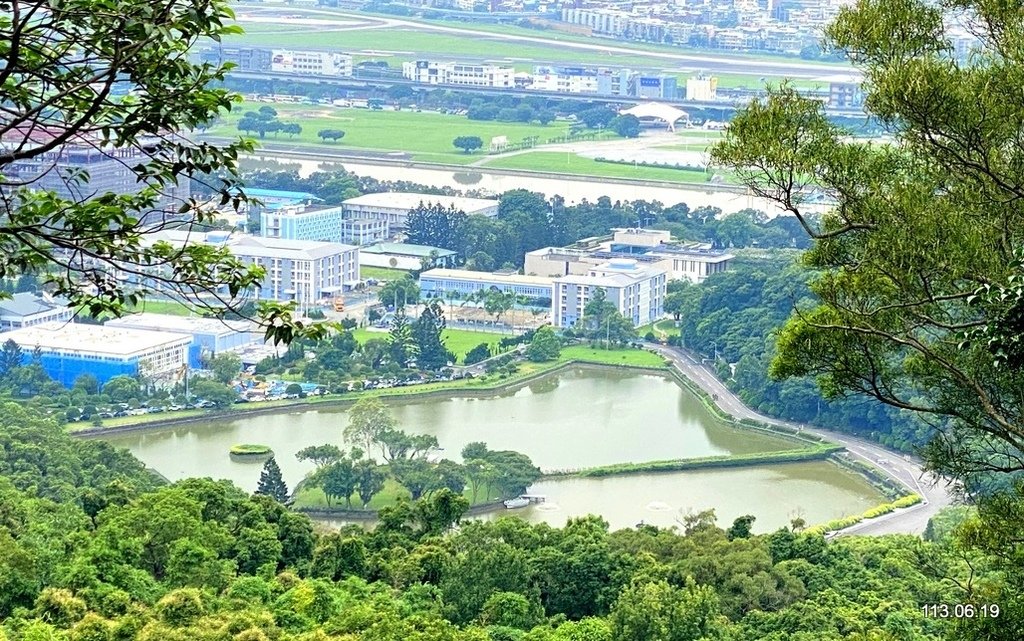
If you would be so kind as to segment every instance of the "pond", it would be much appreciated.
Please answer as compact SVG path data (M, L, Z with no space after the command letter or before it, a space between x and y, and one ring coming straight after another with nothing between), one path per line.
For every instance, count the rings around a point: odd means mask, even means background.
M390 404L399 424L406 432L435 434L447 458L457 460L465 443L482 440L491 449L510 449L526 453L543 470L568 469L616 463L794 449L794 442L769 434L724 425L706 410L699 400L668 377L621 369L576 367L489 397L435 397L403 400ZM568 517L592 512L602 514L619 528L642 521L670 526L679 509L717 507L720 515L754 513L762 523L787 523L792 514L828 517L856 513L880 502L880 496L866 481L825 461L754 468L539 482L530 491L549 495L549 503L516 511L527 518L560 524ZM232 461L227 451L235 443L258 443L272 446L288 487L293 487L313 466L295 459L295 453L308 445L331 443L342 445L341 434L347 422L346 407L311 410L234 418L110 436L109 443L127 448L145 463L172 480L198 476L225 477L248 491L255 489L262 465Z

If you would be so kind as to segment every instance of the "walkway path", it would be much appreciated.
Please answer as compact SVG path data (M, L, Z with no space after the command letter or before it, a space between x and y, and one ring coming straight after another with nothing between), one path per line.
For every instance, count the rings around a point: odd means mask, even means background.
M873 466L912 492L922 495L923 501L917 505L864 522L842 531L837 535L862 534L874 535L898 533L922 535L930 518L942 508L952 504L945 484L924 470L921 461L885 448L875 443L834 431L806 427L800 424L764 416L749 408L718 379L714 372L683 350L654 344L653 349L670 360L679 371L710 395L717 396L716 405L738 419L747 418L767 423L795 428L845 446L850 455Z

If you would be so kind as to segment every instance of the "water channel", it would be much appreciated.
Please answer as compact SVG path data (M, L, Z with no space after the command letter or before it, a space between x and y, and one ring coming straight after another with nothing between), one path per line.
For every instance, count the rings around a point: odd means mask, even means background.
M779 211L777 206L763 199L747 194L654 184L609 182L596 178L581 178L557 176L545 177L535 175L494 173L483 167L467 167L461 170L374 164L345 160L336 160L328 164L342 166L351 173L384 181L408 181L435 187L448 187L458 190L480 190L495 195L516 189L526 189L544 194L548 198L561 195L568 204L576 204L585 199L595 203L600 196L608 196L613 202L638 200L659 201L666 207L686 202L691 208L703 206L719 207L726 214L746 208L756 208L773 214ZM305 177L321 169L321 161L289 158L269 154L251 156L259 161L274 161L289 165L298 165L299 174Z
M485 441L491 449L512 449L528 454L541 469L564 469L624 462L793 449L794 442L778 437L724 425L711 416L696 398L667 377L630 371L579 367L486 398L471 397L407 399L391 405L401 427L409 432L435 434L446 457L459 461L459 452L467 442ZM672 526L684 511L714 508L723 526L742 513L757 516L757 531L773 530L797 515L811 523L860 512L881 502L880 494L862 478L825 461L760 467L538 482L530 491L547 495L548 502L515 512L530 521L562 525L568 517L599 513L615 527L631 527L641 521L662 526ZM313 466L296 460L295 453L307 445L341 442L341 433L348 419L345 408L324 408L314 410L235 418L115 435L106 439L113 445L126 447L148 465L173 480L197 476L226 477L247 491L255 488L262 466L231 461L228 451L232 444L247 442L271 445L288 486L293 487Z

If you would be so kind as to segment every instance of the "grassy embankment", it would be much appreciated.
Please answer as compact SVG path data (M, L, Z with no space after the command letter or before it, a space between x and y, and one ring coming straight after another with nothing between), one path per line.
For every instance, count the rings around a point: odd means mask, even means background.
M520 384L574 363L665 369L666 364L663 358L653 353L634 349L603 350L582 346L564 348L559 359L542 363L522 362L515 374L507 375L492 374L470 379L430 383L406 387L379 389L322 397L310 397L299 401L291 400L271 401L232 407L221 410L184 410L171 413L150 414L104 419L99 429L141 426L171 421L239 416L252 411L285 410L327 404L350 403L366 396L385 398L394 397L432 395L442 393L487 393ZM98 430L89 422L74 422L66 424L66 429L71 433ZM469 331L491 337L500 335Z
M483 164L483 168L514 169L553 173L644 180L656 180L676 182L701 183L707 182L713 174L709 172L608 162L604 162L565 152L551 151L531 151L526 153L493 157Z
M786 463L822 460L844 449L842 446L828 445L813 445L806 448L758 453L714 456L652 461L637 463L625 463L562 471L549 476L601 477L626 474L685 471L710 468L742 467L778 463Z

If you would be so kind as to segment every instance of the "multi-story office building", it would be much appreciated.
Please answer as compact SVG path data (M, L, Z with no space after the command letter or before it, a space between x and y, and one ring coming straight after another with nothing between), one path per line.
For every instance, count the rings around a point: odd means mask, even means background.
M709 245L673 242L668 231L633 228L614 229L612 238L594 239L589 243L580 242L580 246L564 248L548 247L526 253L524 271L531 275L552 277L587 274L596 266L615 258L630 258L650 268L664 271L673 279L684 279L696 283L703 282L709 275L726 271L734 256L724 251L711 249Z
M713 101L717 99L717 78L710 77L699 76L688 78L686 84L686 100L691 101Z
M536 66L527 86L531 90L570 93L593 93L599 95L630 95L632 71L624 69L597 68L554 66Z
M346 219L378 220L388 223L388 234L392 235L405 229L409 213L420 206L440 206L446 209L452 208L470 215L497 216L498 201L493 199L481 199L403 192L384 192L365 195L343 201L342 205Z
M495 65L418 60L402 63L403 77L419 83L438 85L452 85L497 88L511 88L515 86L515 68Z
M190 335L74 323L52 322L15 330L3 335L6 340L12 340L22 349L24 362L29 362L37 349L42 367L49 376L69 388L78 376L86 373L96 377L101 385L118 375L144 376L156 382L171 383L199 351L190 349L193 339Z
M375 219L343 219L341 225L341 242L348 244L360 246L367 246L387 239L389 229L387 221Z
M338 243L264 238L247 236L233 241L229 245L230 251L240 260L266 268L266 275L261 285L255 293L257 298L285 301L296 301L301 305L311 305L320 300L334 297L359 283L359 269L358 248Z
M551 299L553 279L548 277L528 276L516 274L507 274L448 269L431 269L420 274L421 297L426 298L447 298L453 291L461 297L484 290L493 290L512 293L532 299Z
M264 267L266 272L263 282L251 295L256 298L283 301L295 301L302 305L311 305L320 300L334 297L359 283L359 248L338 243L268 238L220 232L205 233L168 230L149 235L143 242L152 243L162 241L177 245L201 243L225 247L236 257L245 263ZM143 278L143 285L155 291L166 289L168 285L157 280ZM138 279L126 273L120 275L121 279L131 282Z
M280 73L292 73L298 75L309 75L343 77L352 76L353 72L352 56L344 53L324 51L305 51L273 50L271 58L270 71Z
M29 189L55 192L59 197L79 203L109 193L121 195L138 193L143 186L132 168L147 161L148 157L139 149L118 149L111 146L101 147L99 141L83 141L67 144L29 159L16 161L4 166L4 178L11 183L26 183ZM153 210L141 212L145 221L177 216L177 209L188 201L191 193L189 180L182 178L177 183L161 189L161 195ZM0 143L4 146L23 142L20 132L9 132ZM8 190L0 185L0 194Z
M635 260L624 258L616 258L590 269L587 274L562 276L554 279L552 302L552 322L557 327L569 328L584 319L585 309L599 289L604 291L605 299L612 303L621 314L636 326L641 326L656 320L664 314L664 299L666 290L667 274L663 269L645 266Z
M262 210L260 217L260 235L267 238L279 238L289 240L297 240L339 242L343 242L343 208L339 206L326 208L307 208L304 204Z
M263 72L270 71L273 54L271 49L254 47L228 47L218 46L199 50L196 55L200 61L218 66L225 63L232 63L238 71L251 72Z
M674 76L664 75L639 75L635 80L635 90L632 95L643 98L667 99L672 100L676 99L678 91L677 84L677 80Z

